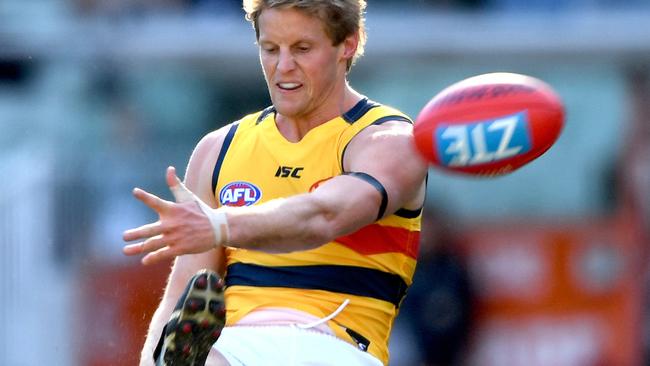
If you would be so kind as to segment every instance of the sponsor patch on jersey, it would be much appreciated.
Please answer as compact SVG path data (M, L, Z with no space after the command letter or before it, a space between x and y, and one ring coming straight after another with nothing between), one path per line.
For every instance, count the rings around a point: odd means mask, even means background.
M317 188L323 183L333 178L334 177L330 177L323 179L319 180L316 182L310 187L309 192L311 192L315 190Z
M252 205L261 199L261 190L255 185L251 183L242 181L236 181L228 184L222 188L219 194L220 203L224 206L247 206Z

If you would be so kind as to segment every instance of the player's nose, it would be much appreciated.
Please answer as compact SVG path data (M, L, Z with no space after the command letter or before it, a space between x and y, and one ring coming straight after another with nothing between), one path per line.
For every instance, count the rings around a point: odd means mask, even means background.
M284 73L288 72L294 69L296 65L294 57L288 50L280 50L278 56L277 66L277 70Z

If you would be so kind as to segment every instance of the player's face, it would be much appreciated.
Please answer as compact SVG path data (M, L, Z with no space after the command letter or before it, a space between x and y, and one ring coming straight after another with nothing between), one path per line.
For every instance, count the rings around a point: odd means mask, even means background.
M346 56L346 42L338 46L333 46L324 29L322 21L297 10L290 9L265 9L259 17L259 36L260 58L272 101L278 113L287 117L299 119L308 119L319 114L328 114L327 108L332 108L337 102L337 96L342 95L345 86Z

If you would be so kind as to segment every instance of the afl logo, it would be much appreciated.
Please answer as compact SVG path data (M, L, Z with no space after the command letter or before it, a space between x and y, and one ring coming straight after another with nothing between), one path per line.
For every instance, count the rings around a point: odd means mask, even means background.
M261 191L258 187L251 183L240 181L232 182L222 188L219 195L221 205L226 206L248 206L253 204L260 200L261 196Z

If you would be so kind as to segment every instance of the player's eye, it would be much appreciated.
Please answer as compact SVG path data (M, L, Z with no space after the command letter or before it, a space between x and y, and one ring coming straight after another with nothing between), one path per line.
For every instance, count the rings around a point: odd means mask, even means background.
M262 43L264 44L261 44L261 50L265 53L274 53L277 51L277 47L274 45L266 43Z

